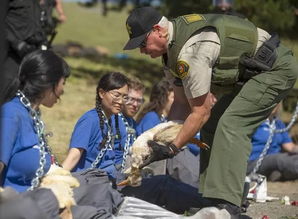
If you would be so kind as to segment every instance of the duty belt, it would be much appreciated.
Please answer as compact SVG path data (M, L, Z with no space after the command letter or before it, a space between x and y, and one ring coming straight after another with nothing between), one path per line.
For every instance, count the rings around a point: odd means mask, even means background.
M279 36L276 34L272 34L272 36L266 41L263 44L258 50L255 56L251 57L244 55L240 58L240 62L239 79L240 82L245 82L251 78L252 77L264 71L268 71L271 70L277 58L276 48L278 47L280 43Z

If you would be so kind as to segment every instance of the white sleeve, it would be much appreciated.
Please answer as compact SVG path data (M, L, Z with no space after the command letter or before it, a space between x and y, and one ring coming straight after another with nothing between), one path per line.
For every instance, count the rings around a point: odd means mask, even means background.
M218 57L220 50L220 44L219 39L215 31L203 31L198 34L190 38L183 47L178 57L177 63L182 62L187 63L189 67L187 75L182 80L185 93L188 98L194 98L203 95L210 91L212 72L212 68L216 61Z

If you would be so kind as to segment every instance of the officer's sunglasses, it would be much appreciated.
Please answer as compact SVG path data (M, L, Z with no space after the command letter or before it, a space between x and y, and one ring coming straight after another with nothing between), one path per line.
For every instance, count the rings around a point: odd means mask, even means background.
M145 48L147 45L147 41L149 36L153 30L150 30L143 41L141 43L139 47L140 48Z

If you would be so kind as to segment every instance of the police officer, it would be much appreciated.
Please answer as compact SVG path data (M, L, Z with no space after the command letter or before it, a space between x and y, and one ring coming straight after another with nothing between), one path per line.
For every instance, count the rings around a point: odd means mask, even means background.
M279 43L278 36L269 34L265 31L256 27L250 21L235 16L212 14L193 14L181 16L170 21L151 7L144 7L133 10L127 19L126 26L130 38L123 50L127 50L139 48L141 52L154 58L162 56L163 63L166 76L174 85L175 99L170 112L169 119L182 119L186 121L174 141L165 147L155 142L149 142L152 149L152 155L146 160L145 165L154 161L175 156L183 145L201 129L201 139L212 148L201 152L201 162L200 189L206 199L206 206L214 206L227 209L231 215L239 216L247 163L251 148L250 138L255 129L267 118L274 107L285 97L296 81L298 69L297 62L291 51ZM211 107L211 92L216 94L219 99L215 105Z

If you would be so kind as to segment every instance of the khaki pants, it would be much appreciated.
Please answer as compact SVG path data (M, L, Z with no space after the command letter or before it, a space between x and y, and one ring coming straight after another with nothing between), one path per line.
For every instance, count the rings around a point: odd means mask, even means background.
M216 104L213 108L209 119L202 129L201 134L202 140L213 148L208 151L202 150L200 166L201 170L200 181L200 189L204 197L223 199L236 205L240 206L243 192L244 181L246 173L247 163L251 150L251 144L250 140L253 133L256 129L270 114L272 110L288 93L295 84L298 72L298 67L297 62L291 51L281 45L277 50L278 57L271 71L264 72L255 76L248 81L241 87L235 87L234 91L228 95L224 95Z

